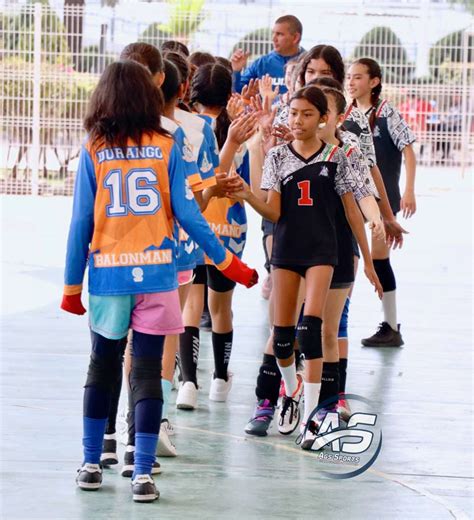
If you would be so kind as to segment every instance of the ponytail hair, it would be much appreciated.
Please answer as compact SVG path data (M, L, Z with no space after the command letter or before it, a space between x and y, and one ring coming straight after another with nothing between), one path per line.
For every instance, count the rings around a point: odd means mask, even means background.
M308 86L301 89L294 93L290 100L290 105L293 100L299 99L303 99L307 101L313 105L317 109L321 116L326 115L328 110L327 100L325 95L321 89L315 86Z
M379 102L382 89L382 74L381 69L378 63L374 60L370 58L361 58L352 63L354 64L359 64L365 66L369 75L370 79L379 78L380 81L379 84L372 88L371 93L371 105L375 108ZM372 131L375 127L376 111L375 109L371 111L369 119L369 124ZM356 101L353 99L353 105L356 105Z
M191 104L198 103L205 107L212 107L221 109L216 120L215 132L219 148L223 146L227 137L228 129L231 123L226 107L232 92L232 75L223 65L216 63L208 63L198 68L192 79L190 97Z
M165 58L164 62L164 66L165 78L160 88L161 88L165 103L170 103L174 99L178 97L179 90L182 80L180 73L178 69L173 62Z

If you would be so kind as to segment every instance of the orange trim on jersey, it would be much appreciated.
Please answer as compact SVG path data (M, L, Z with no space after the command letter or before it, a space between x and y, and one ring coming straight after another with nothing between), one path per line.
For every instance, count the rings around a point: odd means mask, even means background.
M353 106L354 105L350 104L344 115L344 122L348 118L353 108Z
M82 292L82 284L78 284L80 285L65 285L64 288L63 294L69 296L70 296L83 293Z
M338 149L338 147L334 145L333 146L332 144L333 148L326 160L329 161L330 161L337 151Z
M376 116L377 118L381 116L380 115L382 108L386 105L387 101L386 100L382 100L376 110Z
M215 264L217 268L221 271L226 269L226 268L230 266L231 263L233 258L233 254L230 251L226 250L226 257L224 261L218 264Z
M188 177L188 181L191 188L193 192L200 191L202 190L199 188L202 183L202 179L200 174L198 173L194 173L196 174L190 175Z
M206 179L202 179L200 184L195 187L195 190L193 187L193 191L202 191L207 188L215 186L217 183L215 176Z

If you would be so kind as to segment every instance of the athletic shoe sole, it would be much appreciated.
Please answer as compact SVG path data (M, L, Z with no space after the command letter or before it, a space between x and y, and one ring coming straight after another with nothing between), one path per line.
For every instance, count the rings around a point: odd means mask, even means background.
M101 485L101 482L96 483L78 482L77 483L78 487L83 490L90 491L95 491L99 489Z
M269 436L267 431L261 431L255 430L245 429L245 433L249 435L261 437Z
M401 343L397 344L378 344L368 343L363 341L361 342L362 346L367 347L378 348L376 347L383 348L395 348L400 347L404 345L404 344L403 340Z
M185 403L179 403L181 404L177 404L177 409L184 410L188 410L190 411L195 409L196 408L192 405Z
M159 493L155 494L143 495L133 495L133 500L136 502L145 503L149 503L159 499Z
M124 465L121 471L121 476L125 478L130 478L133 476L134 468L135 470L134 465ZM161 466L155 467L155 465L152 469L151 474L153 475L157 475L162 473L162 469Z
M119 460L117 454L115 453L103 453L101 456L100 463L104 466L110 466L118 464Z

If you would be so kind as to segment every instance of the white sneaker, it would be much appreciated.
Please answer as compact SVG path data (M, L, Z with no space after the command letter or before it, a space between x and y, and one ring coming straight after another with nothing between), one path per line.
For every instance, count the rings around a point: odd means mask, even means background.
M176 432L173 426L169 421L168 419L163 419L162 422L162 426L165 425L166 431L169 437L170 437L174 436Z
M300 419L300 413L299 408L303 392L303 381L301 376L297 375L298 381L298 387L292 396L283 395L279 415L278 429L281 434L288 435L294 432L298 426Z
M178 409L190 410L194 410L197 406L198 393L198 389L194 383L190 381L180 384L176 401L176 405Z
M167 430L167 424L169 424L168 419L163 419L160 426L160 431L158 441L156 455L162 457L176 457L177 453L176 448L169 438Z
M127 447L128 441L128 426L127 422L128 406L120 409L117 417L116 430L117 438L118 442Z
M228 377L227 381L223 379L215 378L212 379L210 387L209 398L210 400L220 402L226 402L227 398L232 386L233 374L230 372L228 372Z

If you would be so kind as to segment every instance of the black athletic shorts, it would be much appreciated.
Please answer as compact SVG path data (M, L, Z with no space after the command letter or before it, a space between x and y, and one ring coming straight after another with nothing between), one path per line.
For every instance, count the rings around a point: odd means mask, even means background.
M306 273L308 269L321 265L330 265L325 263L326 264L318 264L306 266L297 265L291 264L293 265L285 264L272 264L272 269L283 269L291 271L299 275L303 278L305 278Z
M224 276L215 266L207 265L198 265L194 270L194 277L193 284L207 285L211 289L216 292L227 292L235 288L236 282L233 281Z
M272 222L266 219L262 219L261 231L262 229L264 239L269 236L273 235L274 233L275 223Z
M358 243L354 235L352 237L353 253L355 257L356 255L359 259L360 257L360 251Z

